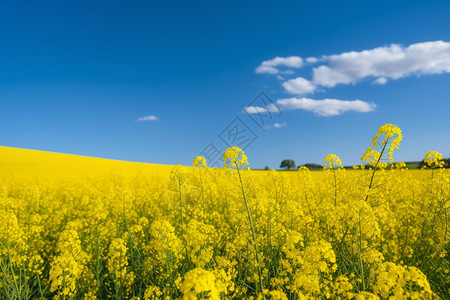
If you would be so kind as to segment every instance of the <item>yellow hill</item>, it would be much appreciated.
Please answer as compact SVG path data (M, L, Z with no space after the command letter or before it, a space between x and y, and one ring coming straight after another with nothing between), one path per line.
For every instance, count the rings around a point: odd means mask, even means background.
M132 177L137 175L152 176L157 176L167 180L171 171L173 166L169 165L142 163L99 158L51 152L16 148L0 146L0 177L5 176L21 179L30 178L68 178L90 177L106 175L123 175L127 177ZM310 172L314 181L323 180L323 172ZM428 174L428 171L418 170L413 170L412 174L416 177ZM297 177L297 172L282 172L287 176L293 178ZM265 176L268 171L253 171L256 176Z
M167 165L154 164L131 162L90 157L41 151L35 150L31 150L0 146L0 176L25 177L54 177L64 178L113 174L121 174L129 176L138 175L149 175L168 176L173 166Z

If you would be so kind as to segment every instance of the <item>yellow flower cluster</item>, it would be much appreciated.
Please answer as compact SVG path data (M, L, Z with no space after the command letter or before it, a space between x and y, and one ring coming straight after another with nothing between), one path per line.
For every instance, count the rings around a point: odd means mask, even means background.
M323 161L324 167L324 169L329 168L331 169L338 168L342 167L342 163L340 159L337 155L334 154L330 154L326 156Z
M444 162L442 159L442 154L436 151L428 151L425 156L424 161L427 167L432 168L440 168L444 166Z
M205 158L201 156L198 156L194 158L192 165L195 167L207 167L206 159Z
M116 238L111 241L109 248L107 264L107 268L111 277L114 282L116 294L122 293L127 294L129 287L133 284L134 278L134 273L128 271L128 258L127 253L128 251L126 243L122 238Z
M398 299L433 299L433 293L427 280L425 275L418 269L414 267L405 267L389 262L385 262L379 266L379 270L377 270L377 278L373 288L376 294L380 295L381 299L387 299L391 298Z
M77 293L77 287L82 277L84 264L86 263L86 255L81 248L81 242L76 231L72 230L64 230L61 234L56 247L58 254L51 264L51 268L49 273L50 283L51 281L50 291L56 293L57 298L74 297Z
M375 168L384 168L388 165L385 159L392 163L393 159L392 155L395 149L398 149L400 143L403 137L401 131L399 127L393 124L385 124L379 128L377 133L372 140L372 145L368 148L364 154L361 159L365 161Z
M388 124L381 127L363 158L371 167L356 166L352 169L344 168L339 157L333 153L324 158L324 170L312 171L303 166L296 172L249 170L245 152L234 146L222 155L226 169L208 168L204 157L195 157L191 167L176 166L168 167L142 165L142 169L133 163L116 165L117 174L109 164L118 163L54 156L63 164L54 171L59 176L36 171L37 176L16 169L21 162L17 156L0 153L0 165L8 165L1 160L5 156L17 158L10 161L11 170L0 174L0 299L165 299L439 299L450 299L450 230L450 171L442 167L442 156L436 152L428 152L424 160L429 168L422 170L409 170L404 163L391 164L390 160L402 137L400 129L396 125ZM29 165L36 153L22 159ZM55 163L51 158L45 168ZM79 173L82 166L86 173Z
M227 282L220 282L223 277L216 277L213 271L209 271L201 268L196 268L191 270L185 274L180 290L183 295L182 299L190 300L203 299L208 299L217 300L221 299L221 295L224 296L227 294Z
M247 158L243 150L237 147L230 147L225 151L223 155L224 165L225 168L229 167L240 168L244 165L248 164Z

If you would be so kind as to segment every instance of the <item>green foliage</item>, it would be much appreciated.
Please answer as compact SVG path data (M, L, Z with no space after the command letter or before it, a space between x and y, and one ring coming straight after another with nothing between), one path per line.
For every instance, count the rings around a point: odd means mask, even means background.
M296 165L294 161L295 160L287 159L286 159L281 162L280 168L285 168L289 170L289 169L297 167L296 166Z
M319 169L317 168L322 169L323 167L323 165L318 164L314 163L307 163L302 166L309 168L307 169Z

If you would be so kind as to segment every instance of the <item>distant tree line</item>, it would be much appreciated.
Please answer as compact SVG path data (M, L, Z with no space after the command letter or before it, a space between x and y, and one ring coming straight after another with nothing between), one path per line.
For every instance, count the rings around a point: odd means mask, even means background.
M444 163L444 168L450 168L450 158L444 158L441 160L443 160L445 164ZM425 165L425 163L423 159L421 162L419 162L418 168L420 169L424 167Z
M323 168L323 165L314 163L306 163L302 165L296 166L295 161L291 159L286 159L281 162L280 167L288 170L296 168L303 166L307 167L308 169L312 169ZM446 158L442 159L445 163L444 168L450 168L450 158ZM418 167L419 169L424 168L425 164L423 159L420 163L419 161ZM268 170L270 169L267 165L264 169ZM367 168L372 166L366 165Z
M280 165L280 168L284 168L288 170L294 168L298 168L302 166L304 166L308 168L308 169L321 168L324 166L319 164L313 163L307 163L303 165L300 165L296 166L295 161L291 159L286 159L282 161Z
M303 165L301 165L308 168L309 169L319 168L323 168L323 165L318 164L314 163L307 163Z

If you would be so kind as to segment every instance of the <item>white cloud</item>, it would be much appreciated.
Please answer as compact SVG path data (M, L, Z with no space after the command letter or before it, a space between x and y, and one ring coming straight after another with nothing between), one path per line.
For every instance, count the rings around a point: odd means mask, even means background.
M316 100L308 98L297 98L293 98L281 99L277 100L277 104L281 106L284 110L304 110L311 111L315 113L320 116L330 116L339 115L343 113L348 111L363 112L369 112L374 110L376 106L375 104L359 100L346 100L330 99Z
M330 99L316 100L309 98L297 98L293 97L293 98L280 99L276 101L277 105L284 110L304 110L311 111L320 116L333 116L342 114L349 111L362 112L369 112L375 110L376 106L374 103L371 103L360 100L348 100ZM272 104L266 107L251 106L244 108L244 112L251 114L256 114L269 112L278 112L279 110L276 105ZM286 125L285 123L281 124L275 123L273 127L279 128Z
M244 112L250 114L256 114L270 112L279 112L279 110L276 105L272 104L269 105L265 107L255 106L248 106L244 108Z
M307 57L305 60L306 62L311 63L315 63L319 61L319 59L315 57Z
M158 119L159 118L153 115L147 115L149 116L140 117L136 120L140 122L149 121L157 121Z
M283 83L283 87L289 92L295 94L308 94L314 92L316 88L317 87L308 80L301 77L297 78L286 81Z
M432 41L413 44L406 46L396 44L360 51L352 51L334 55L306 58L305 61L310 64L319 63L317 67L312 68L313 75L311 80L300 77L284 81L283 86L286 91L293 94L302 95L313 93L323 87L331 88L339 84L355 84L364 80L371 80L373 84L385 85L389 80L394 80L410 76L420 76L424 75L450 73L450 42L440 41ZM308 98L295 98L281 99L276 102L282 108L288 110L300 109L311 111L321 116L329 116L338 115L348 111L363 112L372 111L376 108L375 104L359 100L348 100L330 99L316 100ZM292 56L287 58L278 57L264 62L256 69L256 73L267 73L276 74L280 79L284 80L280 74L285 75L286 70L280 71L278 67L300 68L304 65L302 57ZM268 107L250 108L248 110L256 114L262 110L267 111ZM292 74L292 69L287 71Z
M381 84L385 84L388 79L397 79L409 76L418 76L428 74L435 74L450 73L450 43L442 41L433 41L413 44L407 47L396 44L391 45L358 52L356 51L346 52L336 55L324 56L323 58L329 64L313 68L313 84L329 87L333 87L339 84L354 84L366 78L375 77L375 83Z
M327 66L319 66L321 67L314 68L313 71L314 75L313 76L313 80L315 84L324 86L329 87L333 87L337 84L340 83L344 84L348 84L352 83L352 77L344 73L335 70L330 68Z
M281 128L286 126L288 124L284 123L274 123L273 126L275 128Z
M244 108L244 112L245 112L249 114L253 114L266 113L268 110L264 107L253 106L249 106Z
M316 57L308 57L304 60L300 56L276 57L270 60L264 61L256 68L256 73L263 73L276 74L278 79L285 80L282 75L293 75L293 68L302 68L305 62L309 64L321 63L316 67L312 68L313 75L311 81L301 77L288 80L283 83L284 88L289 92L295 94L306 94L313 93L319 86L331 88L339 84L355 84L366 79L371 79L374 84L384 85L390 80L394 80L410 76L419 76L429 74L435 74L450 73L450 43L439 40L412 44L408 46L396 44L360 51L351 51L332 55ZM280 70L280 66L290 68L286 70Z
M304 65L303 60L301 57L295 56L291 56L289 57L276 57L270 60L264 61L255 69L256 73L260 73L277 74L281 72L277 67L281 66L293 68L300 68ZM289 70L285 72L293 73L291 72L293 71Z
M380 77L376 79L376 81L375 79L373 83L383 85L387 83L387 79L383 77Z

